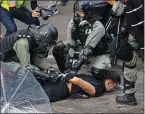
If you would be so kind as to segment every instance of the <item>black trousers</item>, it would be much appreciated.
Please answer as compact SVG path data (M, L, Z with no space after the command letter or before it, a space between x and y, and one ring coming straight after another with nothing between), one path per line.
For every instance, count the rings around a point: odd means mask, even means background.
M51 102L58 101L63 99L69 96L69 91L66 83L61 81L58 81L54 83L52 82L46 82L41 84L41 85L45 92L48 97L49 97L50 101Z
M126 10L126 19L128 23L132 26L132 32L134 35L134 36L138 43L141 48L144 48L144 23L140 24L137 23L145 21L144 20L144 7L143 0L128 0L130 1L126 2L127 7ZM137 9L134 11L132 10Z

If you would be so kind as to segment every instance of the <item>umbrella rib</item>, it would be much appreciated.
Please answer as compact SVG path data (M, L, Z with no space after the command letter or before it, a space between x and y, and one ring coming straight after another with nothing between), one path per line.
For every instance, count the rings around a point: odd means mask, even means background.
M3 95L6 102L7 103L6 95L5 92L6 94L4 84L3 73L1 71L1 78L2 82L1 80L2 84L3 88L2 86L3 94L5 95Z
M28 75L28 70L24 77L22 81L17 88L15 92L14 92L12 96L8 102L9 103L12 99L20 87L24 81L27 75Z
M22 101L14 102L15 104L19 104L19 105L27 102L31 102L28 100L47 100L45 101L49 100L45 98L39 98L35 99L29 99Z
M32 88L35 88L33 87L27 89L26 90L19 94L18 94L16 98L21 95L27 91Z
M30 101L28 101L30 104L34 109L36 113L38 113L34 106L32 105Z

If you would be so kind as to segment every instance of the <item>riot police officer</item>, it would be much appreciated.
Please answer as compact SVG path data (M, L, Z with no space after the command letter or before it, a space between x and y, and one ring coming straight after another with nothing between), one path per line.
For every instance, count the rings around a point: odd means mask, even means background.
M17 56L22 66L27 67L25 68L33 69L38 68L42 70L46 70L50 67L47 58L49 50L56 42L58 38L58 32L56 28L53 25L49 24L43 24L45 25L42 25L38 28L33 27L35 26L29 26L28 29L20 30L9 35L4 38L0 41L0 50L2 57L2 61L8 61L12 60L16 61L16 59L12 58L14 56L15 58L15 54Z
M110 0L109 3L113 5L112 10L113 11L112 15L116 14L118 14L114 16L120 16L121 13L122 16L122 12L119 11L124 11L123 15L125 15L121 18L124 18L121 24L122 25L120 28L119 39L118 46L122 45L122 46L118 49L121 51L118 51L124 54L116 54L118 58L124 61L124 66L123 70L124 76L124 94L116 97L116 102L121 104L136 105L137 103L135 96L135 91L136 93L135 87L135 83L137 79L137 72L136 65L137 59L136 50L140 48L141 49L143 50L144 48L144 30L143 23L144 25L143 11L144 13L143 5L143 1L141 0L121 0L119 1L115 0ZM124 45L123 47L123 43Z
M107 54L108 42L108 37L106 37L106 33L105 28L101 22L102 17L105 10L106 4L108 2L100 2L99 0L97 5L95 2L95 12L94 9L94 5L91 1L87 0L76 1L73 8L74 13L74 17L70 21L68 26L67 35L67 42L68 43L64 44L60 41L54 48L53 53L59 68L61 72L68 72L68 68L74 76L80 69L85 62L89 61L90 63L90 67L93 67L97 69L106 69L109 67L111 67L110 63L110 59ZM72 60L76 57L77 61L73 63L73 61ZM75 56L79 55L78 56L78 58Z

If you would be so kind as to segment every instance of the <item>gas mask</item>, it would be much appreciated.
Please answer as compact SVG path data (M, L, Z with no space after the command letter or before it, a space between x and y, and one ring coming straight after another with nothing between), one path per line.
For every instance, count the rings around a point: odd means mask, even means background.
M86 19L86 17L81 17L78 13L74 13L74 19L73 20L76 25L81 29L79 30L86 33L86 29L88 32L89 30L91 27L90 28L90 24Z
M79 25L80 22L84 20L84 17L81 17L78 13L74 13L74 17L73 20L76 25Z

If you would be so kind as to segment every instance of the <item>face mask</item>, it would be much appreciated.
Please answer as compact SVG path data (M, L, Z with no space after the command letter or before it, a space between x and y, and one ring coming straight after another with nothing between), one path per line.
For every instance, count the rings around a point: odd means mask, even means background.
M81 17L79 14L75 13L74 15L74 19L73 20L75 24L79 25L80 22L84 20L84 17Z

